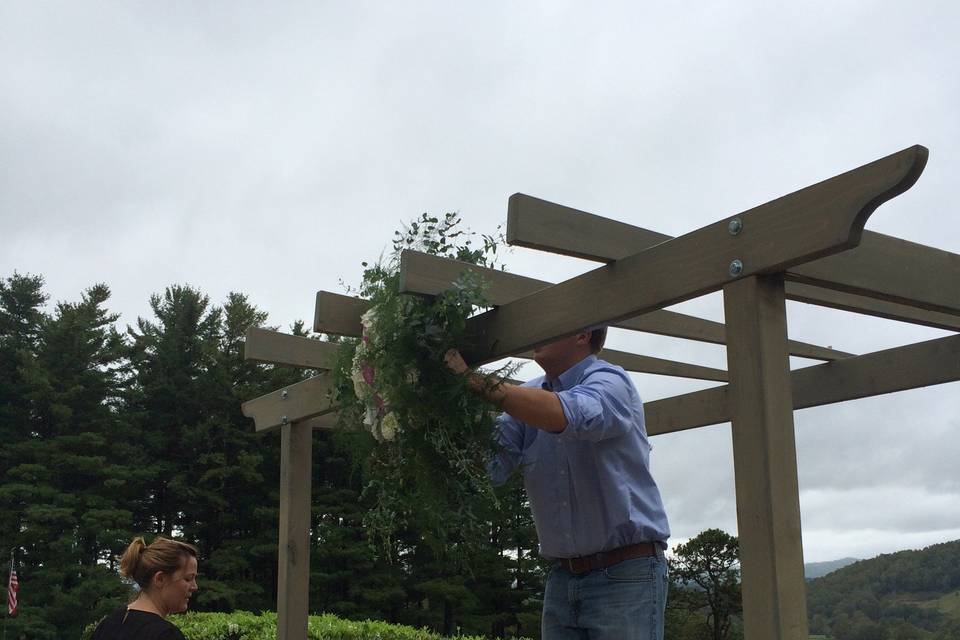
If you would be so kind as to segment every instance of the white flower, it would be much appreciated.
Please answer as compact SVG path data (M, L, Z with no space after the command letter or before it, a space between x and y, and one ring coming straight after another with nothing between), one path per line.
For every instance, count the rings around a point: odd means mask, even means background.
M358 398L363 399L368 393L368 386L365 381L360 367L354 365L351 377L353 384L355 393Z
M375 436L376 434L376 429L375 429L378 419L378 413L377 409L373 407L367 406L364 418L364 425L366 425Z
M399 426L398 420L395 413L389 411L383 418L380 424L382 439L388 441L392 441L395 439L397 430Z
M377 317L377 312L375 308L371 308L361 316L361 322L365 332L369 335L372 335Z

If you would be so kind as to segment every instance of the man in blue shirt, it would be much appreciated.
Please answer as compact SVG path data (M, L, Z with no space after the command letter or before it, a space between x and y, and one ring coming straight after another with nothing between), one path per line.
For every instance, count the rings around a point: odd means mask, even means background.
M489 469L494 484L503 483L514 470L521 469L537 528L541 555L556 561L546 583L542 622L543 640L599 640L662 639L667 590L664 551L670 530L663 504L649 467L650 446L646 435L642 404L633 382L623 369L596 358L606 337L606 328L585 331L535 349L534 358L547 375L522 385L490 384L486 378L470 372L457 350L447 353L447 365L457 373L469 375L469 386L505 411L498 419L496 437L502 448Z

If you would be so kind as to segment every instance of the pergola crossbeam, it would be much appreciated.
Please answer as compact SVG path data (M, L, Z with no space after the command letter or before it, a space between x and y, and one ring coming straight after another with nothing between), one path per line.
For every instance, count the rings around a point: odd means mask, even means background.
M953 382L960 381L960 336L950 336L907 345L791 371L791 384L794 409L798 410ZM727 405L727 384L707 389L645 402L644 409L648 435L654 436L729 422L730 414ZM304 421L315 429L331 429L337 427L337 414L329 413Z
M791 384L794 409L802 409L952 382L960 380L960 334L889 349L791 371ZM647 430L651 436L727 422L731 419L728 403L728 385L698 391L644 403Z
M865 231L859 244L855 249L792 268L785 275L786 279L931 311L955 315L960 321L960 255L882 234Z
M734 279L783 271L799 264L855 247L869 215L882 203L908 189L916 181L926 161L927 149L917 145L737 215L745 233L730 233L730 220L723 220L494 309L468 320L469 342L462 351L467 362L476 364L490 361L547 343L590 326L612 323L715 291Z
M728 379L726 370L631 353L627 352L604 348L600 355L605 361L633 372L721 382L726 382ZM533 352L526 352L516 356L522 358L533 359Z
M254 327L247 329L244 350L244 359L263 363L284 365L312 369L327 370L332 368L336 361L337 344Z
M954 331L960 330L960 261L957 254L864 230L860 246L853 250L790 268L787 272L786 295L788 299ZM602 262L613 262L645 248L670 240L670 236L521 194L516 194L510 198L506 241L510 244Z
M333 389L330 372L323 372L315 376L241 404L243 414L255 421L255 428L258 432L272 430L288 424L333 411L335 407L331 403L331 396Z
M614 350L604 348L603 355L604 359L627 370L636 372L724 382L728 379L724 370ZM317 296L318 318L315 322L315 331L358 337L361 331L360 317L370 304L362 299L320 291ZM532 352L514 353L514 357L533 359Z
M400 291L428 295L436 295L450 287L452 283L467 270L479 275L489 283L488 297L494 306L506 304L549 287L553 283L415 251L404 251L401 258ZM659 309L643 315L626 319L611 325L620 328L717 344L726 344L725 324L663 309ZM796 341L789 341L791 355L823 360L832 360L853 355L839 350Z
M960 316L953 314L943 313L859 295L847 292L828 289L795 281L789 281L785 283L787 298L792 301L877 317L950 331L960 331Z

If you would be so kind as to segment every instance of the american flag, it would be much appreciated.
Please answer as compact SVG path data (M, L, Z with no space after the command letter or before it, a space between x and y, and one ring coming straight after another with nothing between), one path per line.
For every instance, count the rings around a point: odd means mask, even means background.
M16 616L17 612L17 595L19 588L19 584L16 571L11 567L9 576L7 594L8 616Z

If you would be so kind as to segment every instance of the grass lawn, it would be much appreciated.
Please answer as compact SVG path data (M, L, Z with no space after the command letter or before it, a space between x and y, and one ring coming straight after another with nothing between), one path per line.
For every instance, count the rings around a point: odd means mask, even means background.
M917 602L918 606L929 608L935 608L947 616L956 618L960 618L960 590L947 593L935 599L923 602Z

